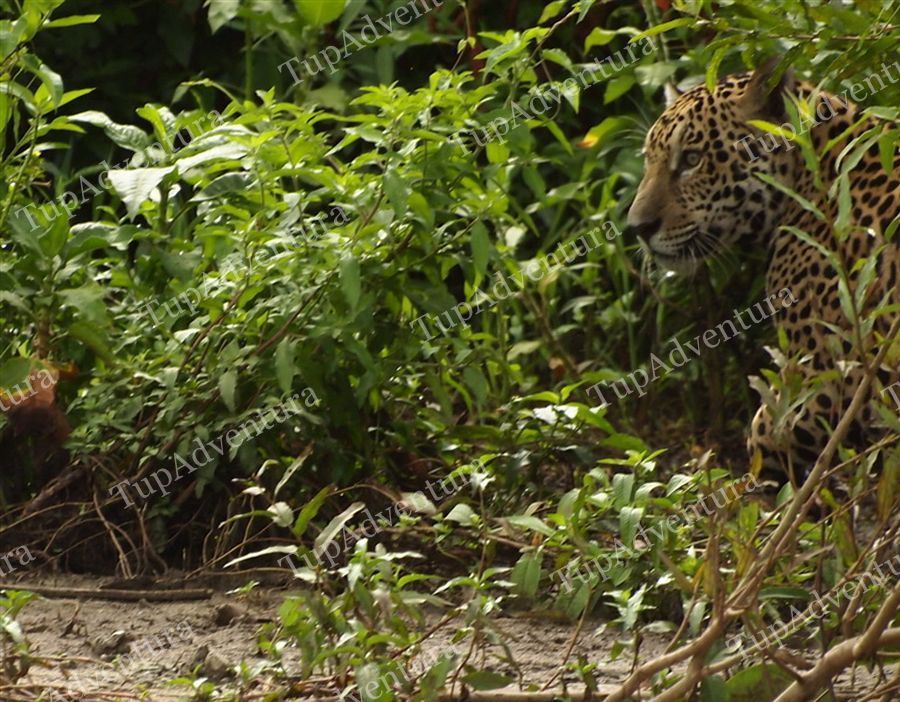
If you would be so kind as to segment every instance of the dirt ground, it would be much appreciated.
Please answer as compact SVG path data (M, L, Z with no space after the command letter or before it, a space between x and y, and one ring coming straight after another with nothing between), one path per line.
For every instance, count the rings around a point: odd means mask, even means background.
M19 687L43 691L46 700L146 700L163 702L192 699L190 687L170 685L171 681L201 664L205 675L218 681L220 690L235 690L238 682L227 670L243 662L252 671L266 671L267 660L256 650L257 634L261 624L272 619L288 591L284 587L261 586L243 594L227 590L241 586L240 579L222 580L211 598L194 601L156 602L126 602L76 598L46 598L29 604L19 617L36 660ZM574 624L533 615L497 618L496 624L516 665L500 660L506 652L499 645L485 661L476 656L475 663L530 683L543 684L557 673L572 643ZM603 683L615 683L627 676L632 661L627 654L612 662L609 654L616 638L598 621L587 621L569 659L581 657L598 664L596 676ZM111 579L73 576L47 576L28 580L31 585L96 589ZM445 626L430 637L421 654L423 663L451 649L461 651L464 645L452 643L453 629ZM665 634L646 635L641 648L642 661L662 652L669 640ZM865 682L858 678L847 685L855 691L839 698L849 700L860 699ZM287 673L297 673L297 653L287 650L283 663ZM252 694L241 699L257 699Z

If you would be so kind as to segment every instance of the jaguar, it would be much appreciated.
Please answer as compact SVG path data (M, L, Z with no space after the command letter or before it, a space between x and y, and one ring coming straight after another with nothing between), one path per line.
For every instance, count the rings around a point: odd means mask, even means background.
M810 388L789 413L775 412L785 385L777 386L752 417L747 446L751 456L760 453L765 468L787 474L793 482L811 466L849 405L871 359L897 314L888 306L899 302L900 237L892 235L897 226L900 158L891 134L898 121L868 117L855 103L797 79L792 70L781 71L778 56L750 72L725 76L710 90L705 83L680 93L667 88L667 106L648 132L643 147L645 169L626 219L649 258L659 267L690 278L705 262L726 252L768 255L766 285L770 295L787 287L798 302L778 312L774 321L786 336L788 364L780 371L784 382L790 367ZM880 433L878 403L895 410L888 391L899 380L896 346L886 354L848 438L861 446ZM797 115L805 115L809 142L819 156L818 170L798 144ZM848 176L841 177L841 165L858 158ZM857 135L864 135L864 146L845 149ZM869 266L856 265L871 258Z

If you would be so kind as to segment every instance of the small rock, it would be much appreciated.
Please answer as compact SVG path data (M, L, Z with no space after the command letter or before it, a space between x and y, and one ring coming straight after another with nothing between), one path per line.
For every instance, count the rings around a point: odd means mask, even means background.
M218 627L227 626L237 619L246 617L247 611L231 603L225 603L218 606L215 611L214 622Z
M191 669L201 665L204 663L209 653L209 648L206 644L202 644L204 645L199 646L194 655L190 664Z
M90 645L93 652L97 655L115 655L128 653L130 649L130 643L133 639L132 635L122 630L117 630L110 634L97 637L91 641Z
M202 670L204 674L213 679L220 679L231 676L230 666L226 660L214 652L210 652L203 663Z

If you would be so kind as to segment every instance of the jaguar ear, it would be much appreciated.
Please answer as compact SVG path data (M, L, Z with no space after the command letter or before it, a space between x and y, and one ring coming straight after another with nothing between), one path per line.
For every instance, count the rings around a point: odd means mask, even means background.
M745 111L748 115L759 116L769 119L783 119L787 117L784 102L785 94L793 91L796 81L793 70L789 67L779 71L783 57L776 55L765 62L754 71L741 99Z
M673 82L667 81L664 86L664 90L666 106L667 108L672 106L682 94Z

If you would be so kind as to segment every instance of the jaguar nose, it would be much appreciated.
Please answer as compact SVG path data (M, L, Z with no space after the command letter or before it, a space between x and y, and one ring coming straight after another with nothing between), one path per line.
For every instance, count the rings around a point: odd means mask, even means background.
M649 241L650 237L660 229L661 223L661 218L657 218L653 220L636 224L632 224L627 227L626 235L637 239L645 243Z

